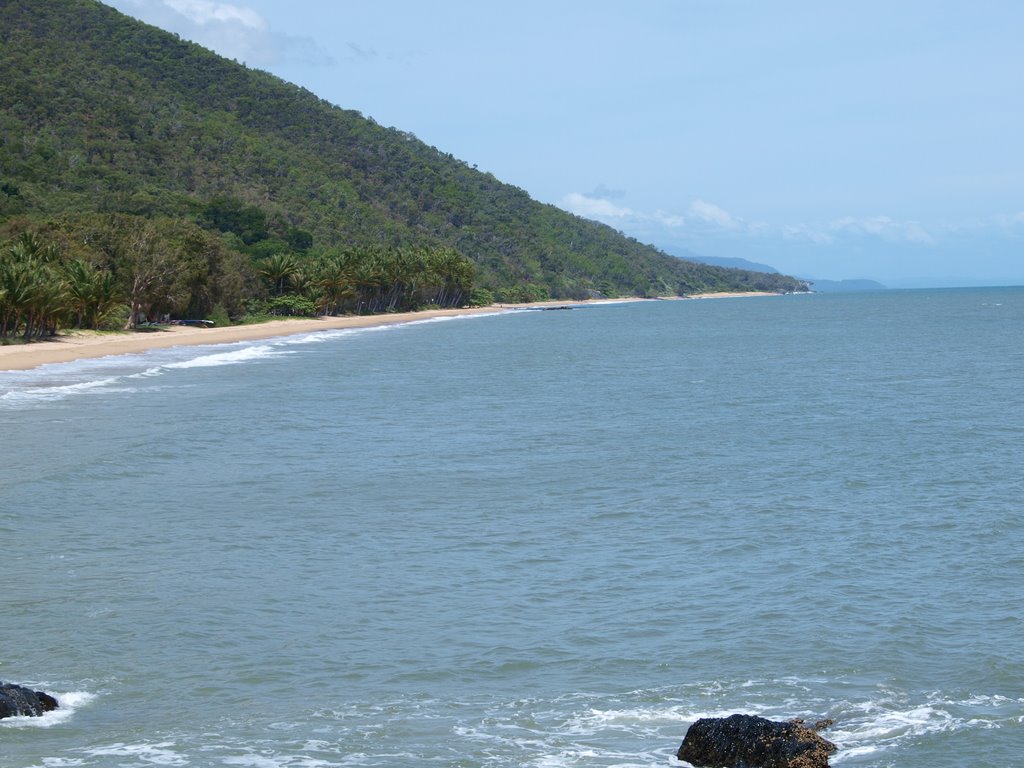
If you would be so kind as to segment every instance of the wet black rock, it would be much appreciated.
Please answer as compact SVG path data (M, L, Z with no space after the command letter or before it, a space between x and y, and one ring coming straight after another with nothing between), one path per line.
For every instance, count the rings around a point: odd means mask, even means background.
M699 768L828 768L828 756L836 751L835 745L818 735L816 730L831 725L831 720L818 721L813 729L803 725L803 721L777 722L756 716L736 714L726 718L701 718L691 725L677 754L677 758Z
M55 698L41 691L36 691L17 685L0 682L0 718L16 716L39 716L58 707L58 703Z

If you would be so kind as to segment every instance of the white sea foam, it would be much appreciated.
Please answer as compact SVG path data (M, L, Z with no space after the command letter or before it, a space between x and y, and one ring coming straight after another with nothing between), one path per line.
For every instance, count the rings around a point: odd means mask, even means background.
M0 722L0 727L24 727L47 728L65 723L73 716L76 711L96 698L95 694L79 691L52 694L59 704L58 708L37 717L22 716L6 718Z
M249 363L293 353L288 347L325 343L341 338L370 333L391 331L408 326L499 316L513 310L494 313L431 318L387 325L319 331L292 336L275 337L258 343L237 342L207 346L183 346L135 354L117 355L44 365L27 371L0 372L0 408L16 408L52 402L89 394L131 393L139 391L138 387L122 385L127 380L143 380L162 376L173 370L183 370Z
M586 712L574 715L566 720L565 731L577 735L593 735L609 728L618 728L630 730L639 729L646 732L651 729L691 722L701 717L723 717L734 712L704 713L696 714L677 708L658 708L648 709L642 708L603 710L592 708Z
M363 335L369 333L386 331L401 327L399 324L384 326L374 326L362 328L346 328L315 331L311 333L277 338L270 341L273 346L296 346L325 343L348 337Z
M934 734L959 732L979 728L998 728L1023 721L1019 714L1024 700L998 696L975 695L955 697L936 692L917 695L881 690L878 695L856 700L825 700L814 694L819 689L813 681L749 681L716 687L713 695L722 702L739 695L743 700L717 708L694 705L693 692L636 692L642 699L656 693L674 700L631 706L627 698L616 703L624 706L602 707L599 700L581 694L578 701L562 700L558 710L532 713L529 727L525 727L521 710L511 711L476 729L468 728L455 733L477 742L518 748L502 750L527 754L545 753L530 764L550 766L576 766L589 764L579 756L590 746L624 738L642 744L660 743L674 750L690 724L700 718L725 717L735 713L759 714L774 720L802 717L832 716L837 722L821 734L839 747L832 762L860 764L872 754L905 748ZM663 765L665 756L654 754L650 762L634 762L645 755L634 754L630 762L618 763L613 753L599 750L600 765ZM688 764L669 758L669 764L683 766Z
M92 757L123 757L136 761L128 764L135 764L139 763L166 766L174 766L189 765L189 760L174 749L176 745L172 742L160 742L151 744L145 743L133 744L117 743L102 747L86 749L84 753Z
M228 351L204 355L187 360L165 364L166 369L183 369L220 366L237 364L289 354L287 350L281 350L276 345L262 345L245 347Z
M225 757L220 761L225 765L243 766L245 768L336 768L344 764L305 756L270 755L256 754L248 754L246 755Z
M506 310L500 312L465 315L440 316L408 321L410 322L388 326L381 327L400 327L400 325L414 326L438 323L473 320L496 316L509 313Z
M0 406L14 407L54 402L77 396L96 394L129 393L139 391L139 386L125 384L160 377L173 370L211 367L250 362L292 353L275 345L261 345L243 347L218 345L215 352L209 353L209 347L193 347L157 350L141 355L127 355L44 366L28 372L14 372L15 376L4 374L0 380L0 388L9 387L0 397Z
M116 388L112 386L123 379L119 376L107 378L52 386L41 386L29 388L12 390L0 395L0 401L14 404L30 402L49 402L63 399L76 395L84 394L97 390L104 390L108 392L119 391L128 391L132 388Z
M849 704L839 704L833 709L836 723L823 734L840 748L834 762L840 762L876 752L890 750L938 733L962 731L980 727L985 728L1000 727L993 719L959 715L955 712L966 706L970 708L969 700L961 701L929 697L928 701L899 703L884 699L872 700Z
M226 765L244 766L247 768L281 768L287 764L284 760L278 758L261 755L250 754L242 756L233 756L224 758L222 762Z
M298 346L312 344L321 344L342 337L352 335L360 329L339 329L337 330L319 331L307 334L285 337L273 341L273 345L278 346Z
M542 768L582 768L586 766L637 768L670 765L688 768L672 756L690 723L701 717L721 717L737 712L757 713L776 720L813 712L837 717L837 724L822 734L840 746L832 761L834 765L875 765L883 752L896 755L935 732L1017 724L1024 701L1000 696L952 696L939 692L920 694L884 690L863 698L832 700L818 698L812 689L803 703L787 700L791 685L757 681L747 687L740 683L723 686L718 702L722 707L709 707L697 689L640 691L610 699L598 694L576 694L557 698L508 701L480 712L480 720L456 718L448 737L478 755L502 755L505 762ZM79 751L104 765L192 766L199 754L217 764L253 768L337 768L388 764L380 761L398 756L392 745L381 744L379 751L352 750L330 738L302 738L290 742L255 744L243 739L216 744L184 741L165 733L147 742L116 742ZM345 720L343 732L382 733L388 731L388 721L422 714L424 702L393 702L380 711L372 707L357 710L319 713L318 718ZM301 731L301 724L292 721L272 725L270 730ZM89 694L65 694L61 704L75 705L74 696L81 695L78 705L94 698ZM443 718L444 702L432 701L426 709ZM978 718L978 712L995 708L998 721ZM748 705L728 705L729 698L749 696ZM78 763L70 759L51 768L71 768ZM384 721L359 717L380 715L382 711L390 714ZM416 762L425 756L414 752L402 758ZM756 706L763 695L777 706ZM474 705L460 702L458 710Z
M153 366L143 371L129 375L128 378L148 378L162 375L166 369L162 366Z
M474 320L498 316L516 311L510 309L497 312L465 315L444 316L362 327L342 328L313 331L309 333L277 337L265 340L261 343L275 347L303 345L324 343L342 338L375 333L390 332L414 326L464 320ZM381 317L386 320L386 315Z

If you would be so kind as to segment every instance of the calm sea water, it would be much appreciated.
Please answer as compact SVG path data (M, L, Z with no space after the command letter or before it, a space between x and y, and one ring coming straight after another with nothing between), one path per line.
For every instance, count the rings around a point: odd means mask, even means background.
M0 764L11 767L246 766L253 768L682 766L672 755L694 718L745 711L775 718L834 717L835 766L916 768L1024 766L1024 289L985 289L634 303L556 312L524 312L217 347L185 348L0 374L0 533L4 577L0 592L0 678L54 691L64 705L57 714L0 723Z

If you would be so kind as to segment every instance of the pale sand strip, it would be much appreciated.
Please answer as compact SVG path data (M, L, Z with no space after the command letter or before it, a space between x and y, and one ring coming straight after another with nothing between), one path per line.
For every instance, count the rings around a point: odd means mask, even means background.
M74 360L144 352L148 350L184 345L208 345L261 340L291 335L339 329L376 327L444 317L502 312L512 309L551 306L579 306L602 303L640 301L645 299L622 299L594 302L541 302L529 304L494 305L476 308L444 309L381 315L326 317L311 319L285 319L250 325L210 328L171 326L157 330L128 332L75 332L63 333L54 339L27 344L0 345L0 371L27 370L46 364L70 362ZM753 293L727 294L698 294L689 298L708 298L765 295Z

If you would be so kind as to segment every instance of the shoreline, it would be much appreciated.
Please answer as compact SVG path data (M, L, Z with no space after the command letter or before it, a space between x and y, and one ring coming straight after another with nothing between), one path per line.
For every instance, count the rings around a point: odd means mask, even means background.
M148 331L120 332L72 331L44 341L0 346L0 371L25 371L44 365L117 355L142 353L150 350L186 345L192 346L224 344L268 339L320 331L386 326L442 317L500 313L512 310L551 307L571 307L658 300L630 297L619 299L576 301L550 301L521 304L495 304L484 307L441 309L378 315L364 315L274 320L258 324L209 328L186 326L170 326ZM701 294L685 297L667 297L671 300L767 296L779 294L751 292Z

